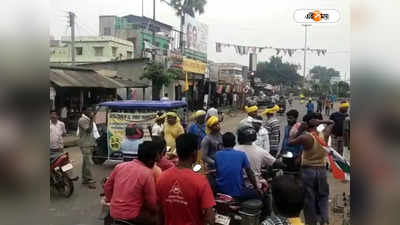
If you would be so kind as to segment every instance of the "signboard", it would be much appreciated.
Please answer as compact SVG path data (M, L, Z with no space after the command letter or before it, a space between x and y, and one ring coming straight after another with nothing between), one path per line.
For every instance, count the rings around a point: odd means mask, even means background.
M203 63L199 61L185 58L183 60L183 71L186 72L190 72L200 74L205 74L207 68L207 64Z
M185 48L196 51L202 53L207 54L208 31L208 26L205 24L199 22L194 18L187 14L185 16L184 30L184 34Z
M140 126L141 126L144 132L144 140L150 139L150 134L147 128L147 126L151 125L156 115L155 113L109 113L108 116L107 137L108 141L108 149L110 153L116 151L120 151L121 144L123 143L126 138L125 131L126 128L129 123L134 122Z

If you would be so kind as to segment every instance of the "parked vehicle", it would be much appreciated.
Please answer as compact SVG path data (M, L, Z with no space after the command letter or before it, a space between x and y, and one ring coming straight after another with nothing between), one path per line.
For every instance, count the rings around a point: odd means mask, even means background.
M70 161L68 153L60 153L58 154L51 154L50 157L50 186L56 190L65 197L67 198L71 196L74 190L74 187L73 182L68 173L70 171L74 168Z
M101 127L100 131L100 136L97 140L97 147L92 156L93 162L96 164L102 164L107 160L131 160L137 157L136 153L124 151L121 150L121 146L125 138L125 129L128 124L134 122L143 129L143 140L150 140L151 136L149 126L153 125L157 112L176 111L184 128L185 128L187 119L187 103L183 101L137 101L127 100L125 101L116 101L100 103L98 106L96 117L96 121L102 121L102 124L97 124L98 127ZM104 118L98 118L98 116L102 116Z

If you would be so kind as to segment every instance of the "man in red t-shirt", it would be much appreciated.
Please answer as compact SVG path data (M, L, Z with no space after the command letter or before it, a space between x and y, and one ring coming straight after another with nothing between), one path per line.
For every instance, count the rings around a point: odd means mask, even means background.
M139 145L138 152L138 159L130 162L122 163L116 166L104 186L104 191L106 202L111 202L110 212L113 219L127 220L128 221L134 223L150 225L157 224L157 216L153 216L158 213L157 197L155 181L152 168L154 167L157 157L159 157L160 151L157 144L147 141L146 141Z
M161 205L163 215L164 225L186 225L188 224L195 225L214 224L214 217L213 208L215 204L213 193L207 179L203 176L192 171L192 164L196 162L197 158L198 141L196 136L192 134L181 134L176 140L176 148L179 159L179 163L177 167L173 167L162 173L157 185L157 192L159 201Z

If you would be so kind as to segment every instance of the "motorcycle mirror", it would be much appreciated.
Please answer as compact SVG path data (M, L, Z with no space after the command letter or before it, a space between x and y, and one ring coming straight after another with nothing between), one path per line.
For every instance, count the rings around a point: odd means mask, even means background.
M199 164L194 164L192 168L193 171L197 173L198 172L201 170L202 166Z
M326 127L322 124L321 124L316 128L318 132L323 132L323 131L325 128Z
M292 152L287 152L281 156L284 158L293 158L294 156Z

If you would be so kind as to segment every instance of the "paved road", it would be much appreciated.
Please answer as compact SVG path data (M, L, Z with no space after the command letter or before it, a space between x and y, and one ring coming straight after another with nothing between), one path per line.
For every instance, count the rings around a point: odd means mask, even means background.
M95 165L93 170L95 178L98 182L97 189L93 190L89 189L85 186L81 185L80 181L75 182L75 190L72 196L68 199L63 198L55 193L51 193L51 203L49 208L49 212L51 216L50 221L50 225L100 225L104 223L98 219L101 209L99 195L102 190L99 184L101 179L109 175L113 168L118 162L116 161L112 161L100 166ZM243 113L238 113L231 117L226 114L223 126L223 132L235 130L238 122L247 115ZM329 180L331 191L331 196L344 192L349 193L349 184L344 184L335 180L330 175ZM81 156L79 148L74 147L66 149L70 154L70 156L73 161L72 163L75 167L75 171L79 176L81 172ZM295 101L292 108L296 108L300 113L300 118L302 118L305 113L305 106L299 102ZM338 215L332 218L331 224L340 224ZM283 133L283 127L286 122L285 117L278 116L282 124L281 128Z

